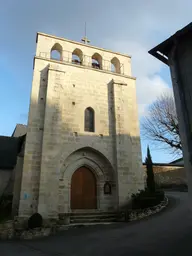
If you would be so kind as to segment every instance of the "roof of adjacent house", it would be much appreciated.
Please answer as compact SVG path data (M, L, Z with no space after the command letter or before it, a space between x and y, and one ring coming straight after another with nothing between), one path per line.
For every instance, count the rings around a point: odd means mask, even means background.
M153 163L154 166L178 166L181 167L179 166L183 167L184 165L183 157L182 157L180 158L179 158L169 163ZM143 165L146 165L144 161Z
M153 166L171 166L169 167L173 166L177 167L175 166L182 167L185 165L181 163L153 163ZM145 164L147 163L143 163L143 166L147 165Z
M182 162L183 164L183 157L179 158L169 163L172 164L176 164L180 162L181 163Z
M168 65L168 55L176 40L180 39L187 35L189 33L191 33L192 29L192 22L183 28L179 30L173 35L166 40L155 47L148 52L152 55L161 61Z
M17 160L17 156L20 152L22 150L22 146L26 135L22 135L24 136L16 137L0 136L0 169L4 169L8 170L9 169L13 169L16 164Z
M17 124L13 132L12 137L19 137L25 135L27 132L27 125L21 124Z

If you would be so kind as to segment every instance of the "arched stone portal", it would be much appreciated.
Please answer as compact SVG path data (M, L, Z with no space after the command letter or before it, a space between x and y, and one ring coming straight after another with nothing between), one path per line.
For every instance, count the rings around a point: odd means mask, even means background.
M92 171L86 167L83 166L78 169L73 173L71 181L71 208L72 210L77 209L96 209L97 207L97 189L96 178Z
M85 147L87 148L81 148L73 152L67 157L60 160L61 168L60 166L61 174L59 184L59 193L58 210L60 214L70 212L74 210L84 210L84 211L92 209L93 210L102 211L115 210L118 206L118 198L115 175L115 172L112 166L108 160L103 154L96 150L91 148ZM82 199L82 194L86 193L86 192L81 191L81 195L77 196L75 191L76 187L79 189L85 189L89 191L92 195L89 200L89 206L87 202L75 202L78 197ZM111 185L111 194L104 194L104 184L108 181ZM88 187L90 182L94 188L95 186L95 200L93 200L93 191ZM80 168L85 168L84 171ZM84 181L80 180L84 178ZM84 186L83 184L88 183ZM80 182L83 182L81 185Z

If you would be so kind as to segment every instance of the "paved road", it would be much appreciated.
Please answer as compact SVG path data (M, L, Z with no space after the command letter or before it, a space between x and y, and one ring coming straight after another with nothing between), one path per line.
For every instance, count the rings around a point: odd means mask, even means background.
M0 242L0 255L3 256L7 255L16 256L77 256L105 256L125 256L152 255L159 256L186 255L184 256L192 255L192 213L190 216L187 206L187 193L172 192L168 194L170 198L170 206L162 212L152 217L135 223L120 223L102 226L86 227L64 231L55 236L33 241L6 241Z

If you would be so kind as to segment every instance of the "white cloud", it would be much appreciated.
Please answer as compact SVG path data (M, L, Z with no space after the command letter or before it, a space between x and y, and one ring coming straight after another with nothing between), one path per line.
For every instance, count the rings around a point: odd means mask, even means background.
M137 81L137 98L139 111L139 115L140 117L146 113L147 109L148 106L160 95L165 92L168 92L172 90L166 83L159 75L155 75L150 77L147 76L139 77Z
M159 61L152 57L148 54L149 47L146 46L137 42L128 42L127 46L132 56L132 72L137 78L136 84L137 94L138 107L139 111L139 116L141 117L147 109L147 106L153 102L161 93L171 90L168 86L168 84L160 77L159 73L163 64Z
M137 98L139 115L140 117L146 113L148 107L158 96L164 92L168 92L172 90L166 82L162 78L159 73L160 73L163 64L148 54L148 50L151 49L146 44L142 44L136 41L128 41L126 42L123 41L119 42L116 41L114 45L110 45L114 48L112 49L120 50L123 52L129 52L132 57L132 70L133 76L137 77L136 85L137 93Z
M161 94L165 92L172 92L171 84L169 78L165 76L162 76L162 69L164 64L150 55L148 51L155 46L189 23L191 19L190 11L192 7L191 1L187 0L180 2L162 0L161 2L155 2L151 0L143 1L139 0L131 4L132 11L126 16L123 15L127 12L126 7L120 12L123 18L117 21L119 27L124 29L117 30L113 29L112 36L106 39L104 43L105 46L119 52L127 53L132 56L132 73L137 79L136 83L139 114L140 117L147 113L147 107ZM178 13L182 18L178 20ZM115 41L113 37L113 36L115 36ZM166 68L169 69L168 65Z

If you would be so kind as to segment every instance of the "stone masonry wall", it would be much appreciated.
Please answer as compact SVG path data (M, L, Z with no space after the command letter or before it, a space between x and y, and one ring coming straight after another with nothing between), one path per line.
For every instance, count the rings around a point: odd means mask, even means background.
M111 165L116 176L117 189L118 195L113 195L119 199L119 204L125 203L129 198L131 194L143 187L144 179L141 164L141 153L138 122L136 100L136 96L135 79L131 77L130 61L130 57L91 47L80 44L80 45L46 36L40 35L39 34L34 69L34 74L31 98L29 118L26 142L21 197L19 215L28 215L37 210L44 216L51 217L55 217L58 215L59 193L59 177L65 161L73 152L85 147L93 149L107 159ZM93 53L98 51L105 59L111 60L112 57L117 56L124 65L126 75L122 75L64 62L51 60L42 57L42 52L50 56L50 51L52 47L58 41L66 51L71 52L78 46L86 56L92 56ZM95 112L95 133L84 132L84 112L87 107L92 107ZM85 63L89 64L88 58L84 58Z
M6 170L0 169L0 197L5 191L6 188L6 195L8 192L8 194L12 194L12 191L7 191L8 182L9 184L10 182L10 180L13 175L13 170Z
M23 156L18 156L17 158L17 162L14 170L15 170L14 180L13 193L12 210L12 214L13 216L17 216L18 214L19 204L21 188L21 182L23 167Z
M45 106L47 83L47 73L48 71L47 66L39 62L37 66L34 62L34 69L32 87L30 99L30 104L28 120L26 141L23 168L20 199L19 212L19 216L29 216L33 213L37 211L37 203L39 195L39 190L40 170L41 160L42 142L43 134L44 118Z
M180 166L174 166L158 165L154 165L153 168L155 177L155 181L160 185L174 185L187 184L186 172L185 171L184 167ZM147 166L143 165L144 170L146 171L146 167Z

